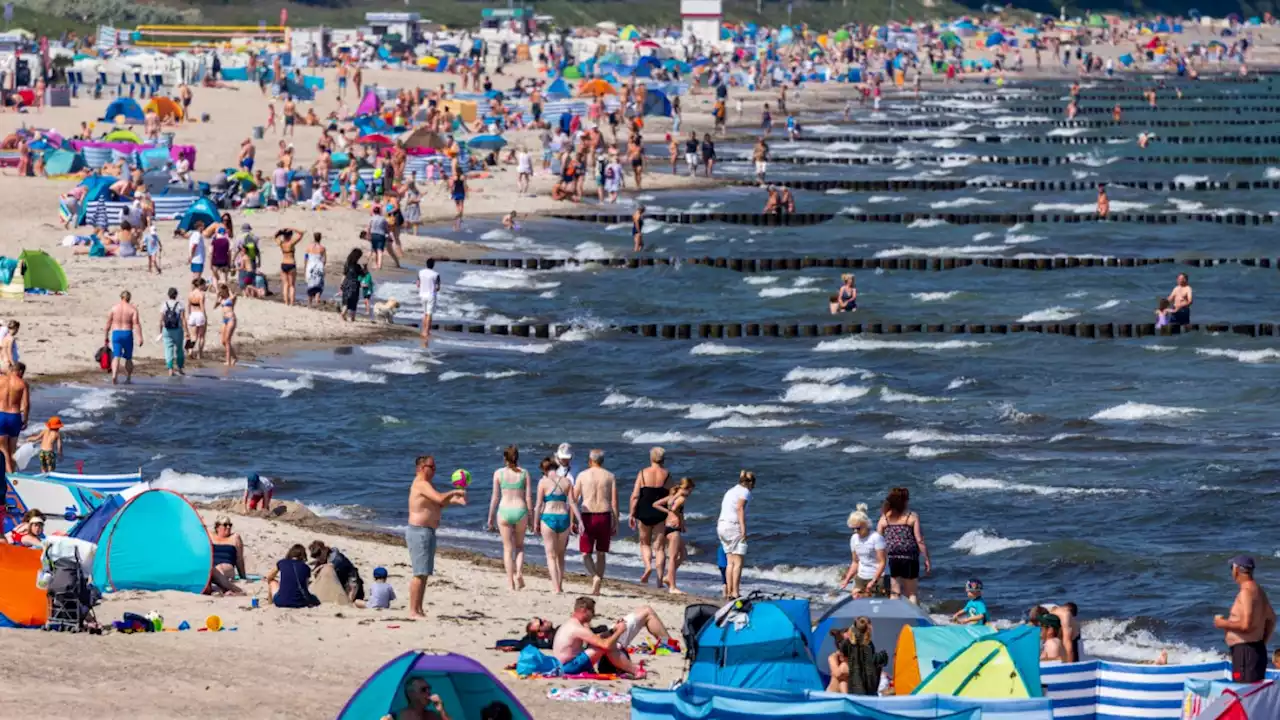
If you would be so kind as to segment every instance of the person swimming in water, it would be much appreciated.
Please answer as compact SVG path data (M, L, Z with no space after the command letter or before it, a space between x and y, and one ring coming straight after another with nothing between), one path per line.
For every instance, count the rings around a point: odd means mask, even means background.
M1190 324L1190 314L1193 301L1193 291L1186 273L1180 273L1177 277L1176 285L1167 298L1173 307L1170 324L1184 326Z
M839 312L856 312L857 306L857 299L856 280L854 274L842 274L842 285L837 294L837 304Z

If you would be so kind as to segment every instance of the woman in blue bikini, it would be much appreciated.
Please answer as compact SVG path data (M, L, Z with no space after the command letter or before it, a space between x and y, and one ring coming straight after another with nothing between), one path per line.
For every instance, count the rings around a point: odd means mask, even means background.
M527 471L518 466L518 448L509 445L503 452L504 466L493 473L493 490L488 518L488 530L495 530L495 515L497 520L496 526L501 535L504 548L503 559L511 590L523 589L524 537L529 526L528 514L531 504L531 489Z
M534 532L542 535L547 558L547 565L554 593L561 594L567 546L571 532L576 533L580 523L575 488L568 478L557 473L558 463L549 457L540 462L542 477L538 484L534 517Z

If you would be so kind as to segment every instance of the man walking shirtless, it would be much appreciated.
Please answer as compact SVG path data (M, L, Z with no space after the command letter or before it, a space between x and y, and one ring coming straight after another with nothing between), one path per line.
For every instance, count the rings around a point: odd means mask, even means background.
M616 480L615 476L603 468L604 451L594 448L589 454L589 468L577 476L576 488L581 501L583 529L580 538L580 549L585 567L592 578L592 595L599 595L606 568L606 560L612 538L618 530L618 502Z
M4 440L0 448L3 452L7 472L13 472L17 470L14 458L20 434L26 427L29 419L30 405L29 388L24 378L26 366L20 361L11 365L7 374L3 376L3 391L0 395L0 436Z
M126 371L126 383L131 383L133 368L132 358L135 338L139 347L144 344L143 333L137 308L130 303L131 295L129 291L123 291L120 296L120 300L109 312L105 332L104 344L109 345L112 352L112 383L116 385L122 362Z

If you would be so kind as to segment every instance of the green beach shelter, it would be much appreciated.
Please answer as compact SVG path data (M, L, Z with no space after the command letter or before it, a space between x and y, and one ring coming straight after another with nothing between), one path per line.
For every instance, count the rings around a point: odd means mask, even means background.
M1108 26L1106 19L1102 15L1094 14L1089 17L1087 23L1089 27L1104 28Z
M29 289L40 289L52 292L66 292L69 286L65 272L57 260L43 250L23 250L19 258L20 262L26 264L26 272L24 276L25 287Z
M141 144L142 140L137 134L130 130L124 129L115 129L104 136L103 140L107 142L120 142L137 144Z
M953 32L948 31L941 34L939 37L945 49L952 49L963 45L962 40Z
M561 76L566 79L581 79L583 76L581 71L577 65L569 65L562 71Z

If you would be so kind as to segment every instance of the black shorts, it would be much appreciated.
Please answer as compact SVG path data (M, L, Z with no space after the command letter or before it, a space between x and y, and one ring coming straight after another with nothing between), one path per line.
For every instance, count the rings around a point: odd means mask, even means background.
M919 558L898 558L890 557L888 560L888 568L890 577L894 578L912 580L919 578L920 570Z
M1232 666L1232 682L1241 683L1252 683L1266 680L1266 668L1268 660L1265 642L1258 641L1250 643L1242 643L1230 646L1230 651Z

